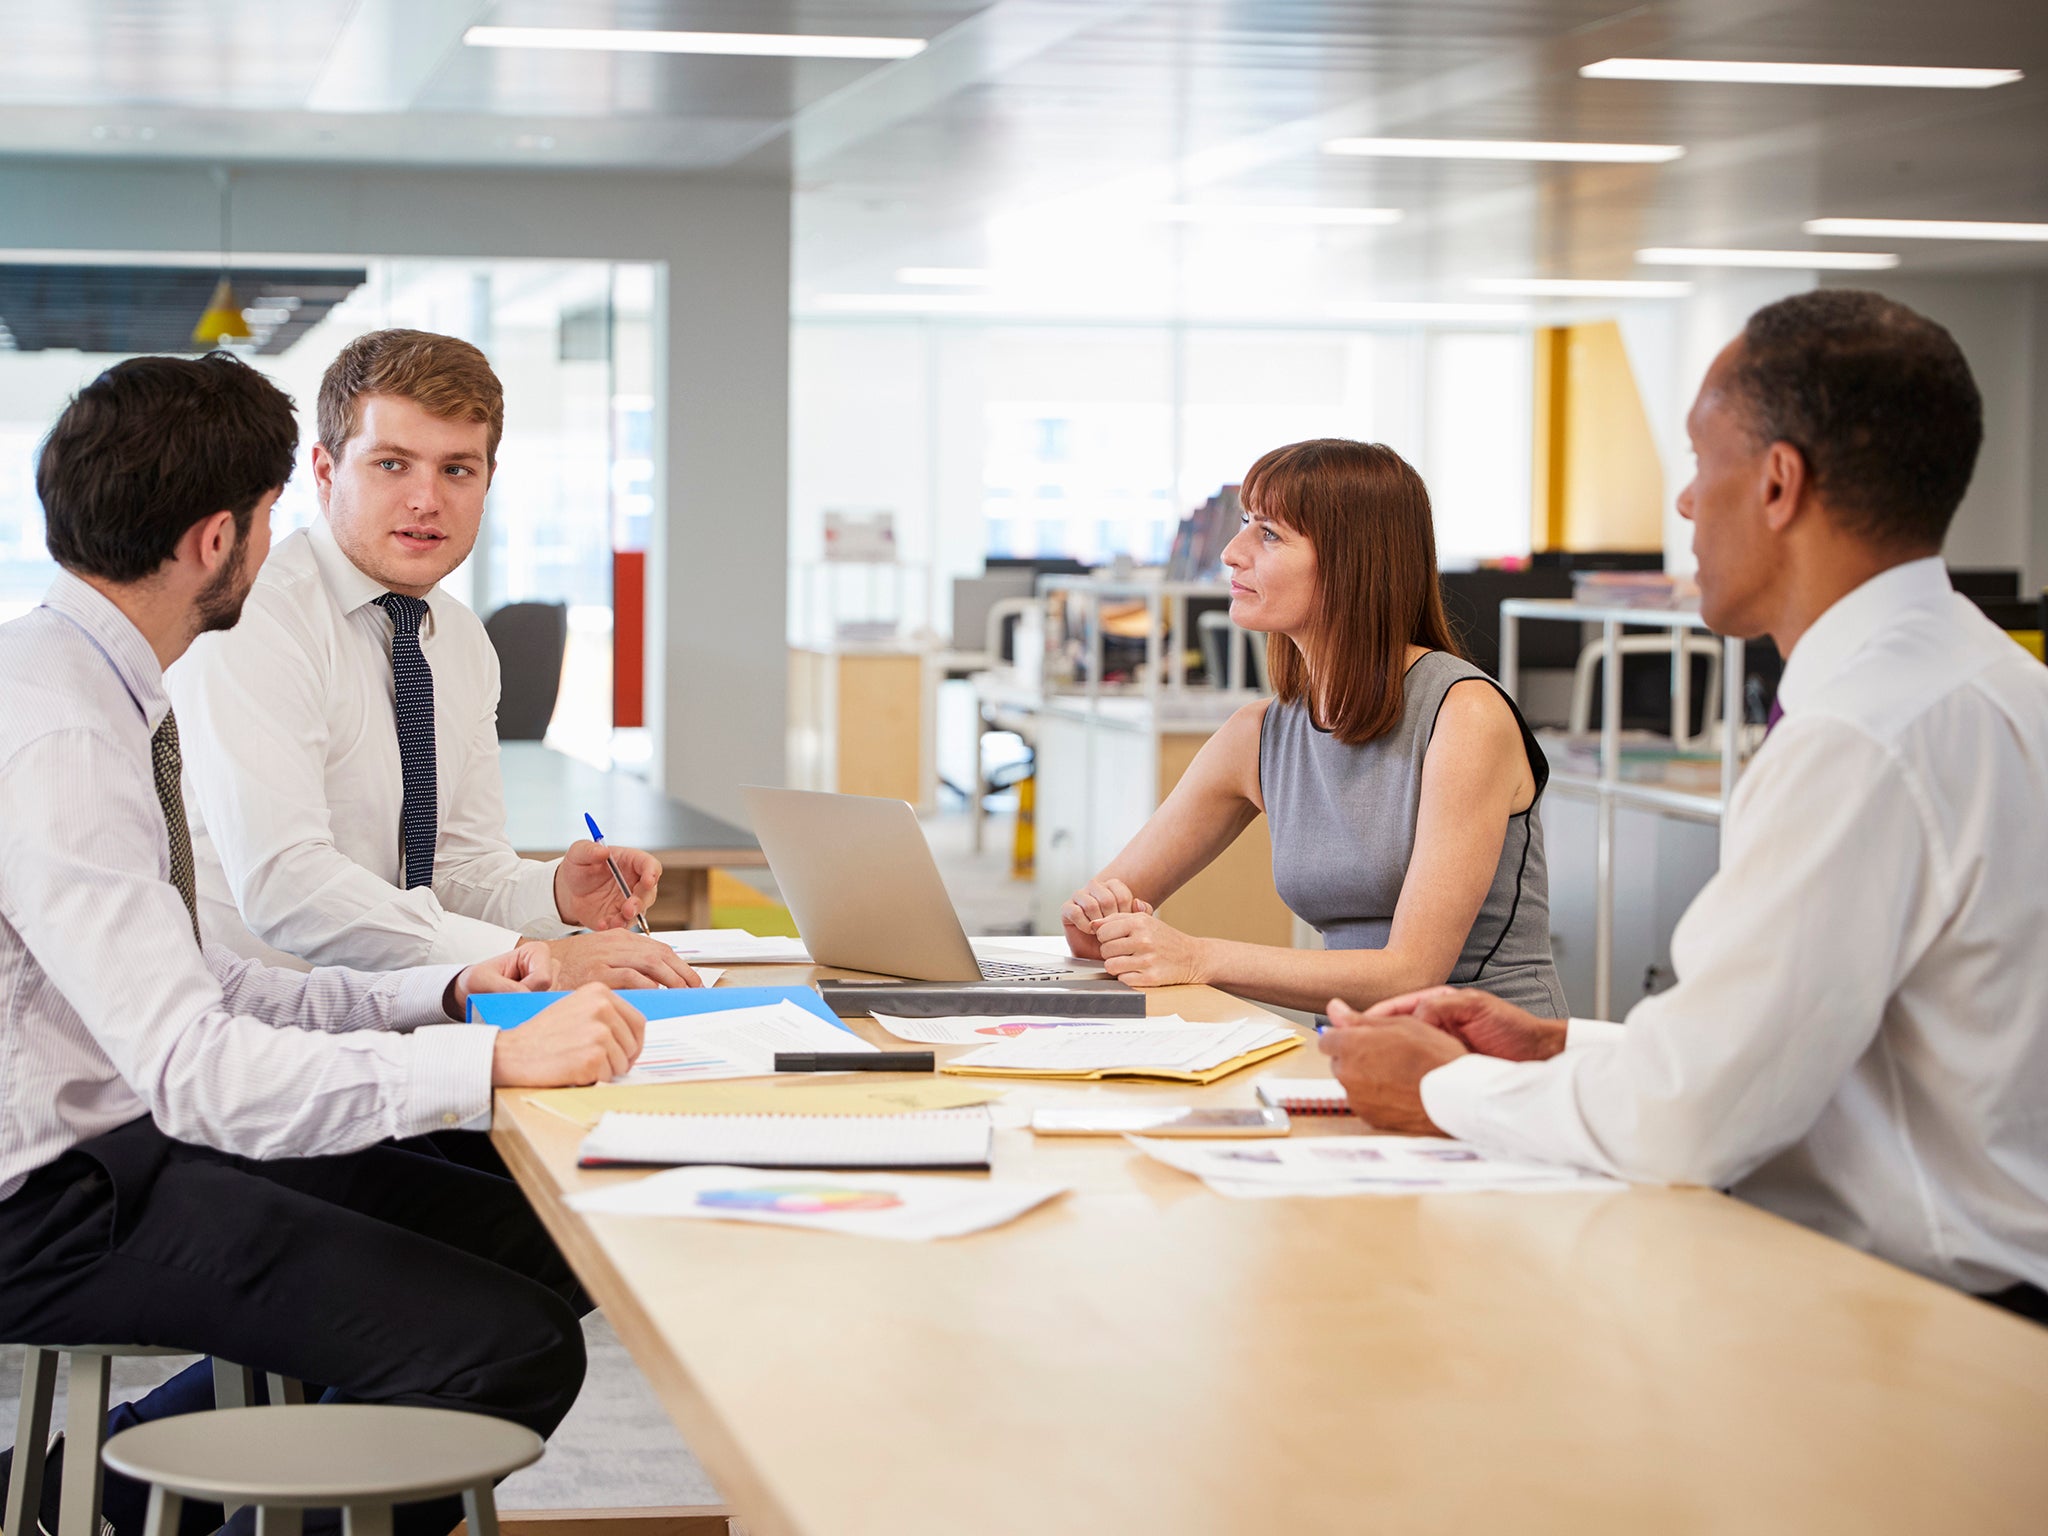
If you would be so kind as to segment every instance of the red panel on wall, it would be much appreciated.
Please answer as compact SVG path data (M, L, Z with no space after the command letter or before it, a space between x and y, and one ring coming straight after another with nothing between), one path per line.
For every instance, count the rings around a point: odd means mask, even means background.
M645 599L645 552L635 551L615 551L613 577L614 636L612 721L615 729L644 726Z

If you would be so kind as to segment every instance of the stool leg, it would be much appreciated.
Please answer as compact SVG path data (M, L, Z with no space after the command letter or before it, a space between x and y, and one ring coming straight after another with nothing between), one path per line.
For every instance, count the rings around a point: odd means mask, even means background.
M32 1348L25 1348L12 1476L5 1492L4 1519L0 1519L0 1532L34 1534L40 1506L44 1453L49 1441L59 1354L55 1351Z
M303 1513L302 1509L259 1505L256 1514L256 1536L302 1536L303 1524Z
M305 1403L304 1385L299 1379L267 1372L265 1378L270 1406L301 1405Z
M388 1503L350 1504L344 1507L343 1520L343 1536L392 1536L392 1505Z
M108 1405L111 1359L103 1354L75 1353L71 1355L66 1421L67 1439L62 1477L58 1536L98 1536L103 1474L101 1459Z
M256 1372L251 1369L214 1357L213 1362L215 1409L244 1408L254 1403ZM238 1503L223 1503L225 1516L232 1517L242 1506Z
M248 1407L253 1403L255 1371L215 1357L213 1364L215 1407L219 1409Z
M493 1489L489 1483L464 1490L462 1495L468 1536L500 1536Z
M181 1519L183 1499L181 1495L160 1486L152 1485L145 1526L144 1536L177 1536Z

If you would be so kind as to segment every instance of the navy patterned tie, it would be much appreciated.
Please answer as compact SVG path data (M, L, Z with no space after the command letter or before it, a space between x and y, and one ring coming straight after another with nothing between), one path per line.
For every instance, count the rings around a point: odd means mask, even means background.
M403 791L401 834L404 856L404 884L407 889L431 886L438 823L432 674L419 642L419 627L429 608L423 599L388 592L375 600L393 620L392 656L395 718L401 757Z
M196 886L194 856L181 791L181 751L174 713L167 710L152 740L152 759L155 787L165 817L172 882L188 909L196 941L201 937L196 910Z

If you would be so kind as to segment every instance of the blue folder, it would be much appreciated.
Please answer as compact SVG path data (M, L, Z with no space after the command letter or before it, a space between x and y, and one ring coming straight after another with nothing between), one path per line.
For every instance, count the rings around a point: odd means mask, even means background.
M829 1008L817 990L806 987L723 987L705 988L620 989L618 995L648 1018L678 1017L790 1002L852 1035L853 1031ZM528 1020L554 1002L571 994L554 991L472 994L467 1001L467 1020L510 1029Z

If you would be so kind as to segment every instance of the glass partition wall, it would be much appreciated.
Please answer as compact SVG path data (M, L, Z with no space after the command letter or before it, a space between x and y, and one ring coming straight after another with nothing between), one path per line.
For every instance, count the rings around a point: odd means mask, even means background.
M652 470L651 267L611 262L371 260L352 263L366 280L279 355L244 354L295 399L302 437L298 465L273 516L275 537L309 524L319 511L309 466L318 382L328 363L347 341L378 328L404 326L461 336L485 350L506 388L506 428L477 551L444 585L454 595L485 616L511 601L565 604L570 637L548 743L598 764L647 756L637 731L614 733L613 631L615 551L643 550L657 495ZM54 349L36 351L0 350L0 621L32 608L52 577L34 485L34 458L41 438L73 392L123 355Z
M1093 565L1127 555L1138 565L1163 561L1179 520L1273 446L1323 435L1387 442L1415 464L1431 488L1441 560L1447 567L1530 553L1532 345L1527 330L1088 325L806 317L793 329L791 562L799 569L821 557L827 513L893 513L895 556L922 589L905 599L905 626L949 634L951 579L980 573L986 556L1069 557ZM792 578L791 640L816 631L817 582Z

